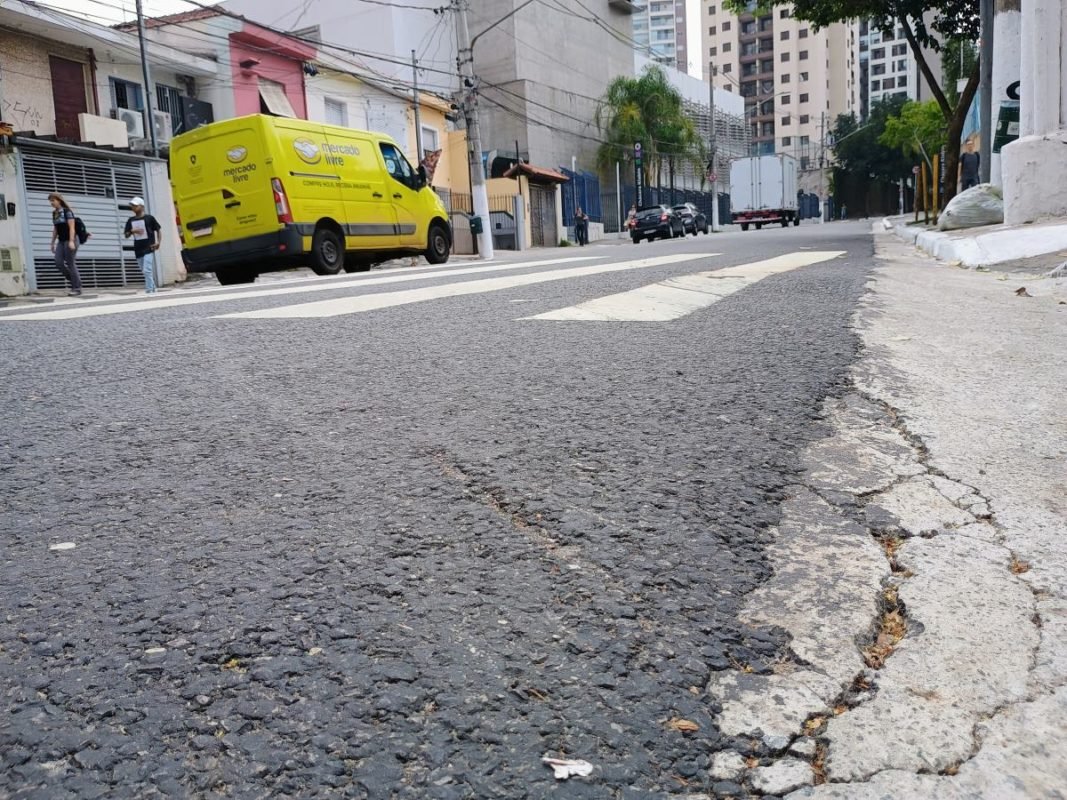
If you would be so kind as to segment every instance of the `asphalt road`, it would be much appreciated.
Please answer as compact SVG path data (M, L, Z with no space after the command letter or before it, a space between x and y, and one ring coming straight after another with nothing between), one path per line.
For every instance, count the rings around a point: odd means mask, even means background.
M836 223L663 242L552 250L519 259L585 259L463 274L470 264L268 284L275 294L249 296L249 287L162 293L157 300L86 301L0 311L0 407L0 797L172 797L631 798L729 790L706 777L709 756L730 744L716 731L705 687L713 670L769 670L789 655L784 634L747 628L735 618L743 595L769 576L762 550L804 445L822 434L820 400L841 391L858 343L848 326L873 260L868 224ZM672 321L524 319L682 276L813 250L844 254L768 277ZM594 774L557 783L543 755L588 760ZM622 262L671 256L680 260L623 269Z

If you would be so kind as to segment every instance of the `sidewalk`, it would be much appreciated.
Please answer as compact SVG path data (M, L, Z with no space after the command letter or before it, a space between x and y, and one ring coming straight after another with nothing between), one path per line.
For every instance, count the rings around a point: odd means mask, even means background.
M855 325L864 348L848 392L827 402L825 414L833 433L803 454L806 476L790 494L768 555L774 576L746 600L746 621L789 631L795 661L778 665L774 674L718 673L707 689L721 708L717 721L724 734L755 749L715 756L712 777L765 794L837 800L956 800L1067 797L1067 433L1064 394L1067 376L1067 281L955 269L920 255L885 230L876 231L877 267Z
M1067 219L1029 225L1017 226L996 225L953 231L942 232L933 227L914 223L914 216L908 216L887 218L884 224L892 227L897 236L935 258L973 268L1034 259L1033 272L1045 272L1067 260Z

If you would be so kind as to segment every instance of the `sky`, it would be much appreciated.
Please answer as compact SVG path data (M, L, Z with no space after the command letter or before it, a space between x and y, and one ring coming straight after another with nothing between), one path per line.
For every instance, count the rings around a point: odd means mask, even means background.
M136 20L135 0L36 0L41 4L83 17L95 23L108 25ZM192 10L196 7L180 0L143 0L143 12L146 17L158 16Z

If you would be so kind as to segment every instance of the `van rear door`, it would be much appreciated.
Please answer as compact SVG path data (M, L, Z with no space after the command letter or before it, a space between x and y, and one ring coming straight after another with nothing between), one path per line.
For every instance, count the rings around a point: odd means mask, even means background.
M181 220L185 246L188 250L277 231L279 226L271 189L269 159L260 124L253 118L206 126L177 138L172 146L171 165L175 204Z

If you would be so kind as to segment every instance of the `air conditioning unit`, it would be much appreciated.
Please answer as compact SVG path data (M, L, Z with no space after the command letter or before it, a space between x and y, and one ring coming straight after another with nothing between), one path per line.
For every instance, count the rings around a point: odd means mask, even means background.
M170 113L156 110L152 112L155 128L156 140L158 144L169 143L173 137L172 120Z
M137 110L121 108L116 108L112 110L114 118L125 123L128 137L132 139L135 138L143 138L145 134L143 113Z
M22 272L22 266L18 248L0 248L0 272L13 273L18 273Z

